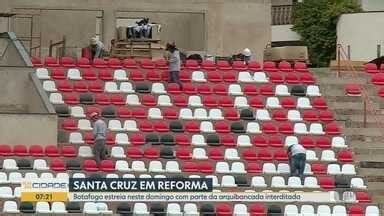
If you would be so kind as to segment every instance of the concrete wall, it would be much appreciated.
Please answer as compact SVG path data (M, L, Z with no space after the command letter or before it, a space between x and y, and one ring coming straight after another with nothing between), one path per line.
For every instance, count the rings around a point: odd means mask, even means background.
M45 23L50 22L56 29L53 33L41 31L43 33L48 35L42 35L43 39L59 40L62 38L55 38L59 33L63 33L67 36L71 34L77 35L88 40L88 36L96 33L91 29L96 27L93 22L82 22L82 15L73 15L73 17L67 19L69 11L74 10L87 11L91 10L98 11L102 11L102 27L103 31L101 35L104 42L108 47L110 41L115 35L115 25L116 13L121 11L134 12L151 15L154 12L163 12L162 14L169 16L168 14L181 12L195 14L204 14L204 21L200 18L196 21L202 28L194 24L190 26L190 31L196 29L204 29L204 33L203 41L200 41L201 36L191 39L189 44L182 44L188 49L194 48L196 44L203 44L203 48L211 54L224 55L228 55L241 50L245 47L249 47L254 52L256 57L261 60L264 46L270 41L271 35L270 25L271 23L271 0L265 0L161 0L114 0L112 4L110 0L91 0L87 1L69 0L63 1L41 0L27 1L29 0L1 0L2 10L6 11L25 8L29 9L33 8L41 10L41 23ZM174 25L166 27L169 29L163 29L166 37L172 34L175 41L182 41L186 33L179 28L179 24L173 20ZM55 8L55 15L44 12ZM91 19L86 13L83 21ZM83 39L75 38L75 41L83 41ZM83 46L80 43L75 46ZM188 23L192 21L184 21ZM42 44L46 44L45 40Z
M34 70L32 68L24 67L0 67L0 90L1 94L0 101L0 112L25 113L47 113L47 111L42 100L28 74Z
M381 46L381 55L384 55L384 30L381 28L384 24L384 12L373 12L371 13L365 13L345 14L340 17L337 27L337 31L338 43L342 44L345 50L347 50L347 46L350 45L351 60L358 61L368 61L377 58L377 45L380 44Z
M25 66L25 64L13 43L12 42L7 36L8 35L3 34L2 37L0 34L0 57L1 55L0 62L0 66Z
M301 38L299 34L291 30L291 29L293 25L273 25L272 27L271 25L272 31L272 42L289 41L299 41Z
M382 0L361 0L362 7L364 11L379 11L384 10L384 1Z
M17 144L30 145L37 144L41 146L56 144L57 142L57 116L54 114L8 114L0 113L0 137L1 143L13 145Z

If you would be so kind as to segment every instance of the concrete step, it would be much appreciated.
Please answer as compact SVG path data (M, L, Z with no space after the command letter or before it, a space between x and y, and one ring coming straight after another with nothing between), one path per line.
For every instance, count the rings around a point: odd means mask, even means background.
M371 182L379 181L380 183L380 178L373 178L376 177L383 177L384 179L384 169L370 168L358 168L358 174L361 176L371 177L367 179L367 180ZM382 188L383 189L384 191L384 188Z
M366 150L367 152L363 154L360 154L363 152L355 149L353 149L353 151L355 154L354 159L358 160L360 162L383 162L384 164L384 158L382 154L383 151L384 153L384 147L380 149L365 149L362 151ZM384 171L382 174L383 174L384 177ZM383 172L384 170L384 169L382 170Z

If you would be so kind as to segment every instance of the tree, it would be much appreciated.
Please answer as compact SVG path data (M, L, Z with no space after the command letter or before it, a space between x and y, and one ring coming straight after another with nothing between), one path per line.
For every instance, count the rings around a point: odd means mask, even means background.
M361 6L353 0L305 0L301 3L296 3L293 12L293 26L292 30L297 32L301 37L303 42L307 46L311 63L316 67L321 67L328 66L331 59L335 59L337 38L336 28L339 16L345 13L361 12Z

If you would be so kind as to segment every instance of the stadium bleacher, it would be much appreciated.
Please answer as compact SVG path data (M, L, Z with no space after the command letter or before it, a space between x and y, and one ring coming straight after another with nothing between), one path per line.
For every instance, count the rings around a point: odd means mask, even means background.
M132 213L136 215L161 214L174 215L279 215L380 215L378 207L371 200L364 178L356 173L352 153L333 114L328 108L315 79L304 63L281 62L277 65L273 62L258 63L254 61L245 66L242 62L211 61L205 60L200 64L193 60L187 60L179 74L184 87L180 91L177 85L167 83L168 78L167 65L163 59L153 61L149 59L138 60L96 59L92 62L82 57L76 61L69 57L63 57L59 60L47 56L42 63L38 58L32 58L36 74L60 118L58 129L66 138L65 142L43 147L34 144L28 148L22 145L0 145L0 155L5 157L0 175L0 182L11 186L0 187L0 197L6 200L2 207L4 213L52 213L121 214ZM17 202L21 192L18 186L22 179L88 177L94 175L109 178L123 177L158 178L181 176L188 177L212 177L215 191L337 191L340 199L333 203L247 203L113 203L93 202L77 203ZM111 156L98 167L93 159L92 148L94 141L90 132L92 125L86 116L95 111L101 114L107 123L109 131L106 142ZM307 148L307 161L304 179L289 176L288 158L284 148L295 143L300 143Z

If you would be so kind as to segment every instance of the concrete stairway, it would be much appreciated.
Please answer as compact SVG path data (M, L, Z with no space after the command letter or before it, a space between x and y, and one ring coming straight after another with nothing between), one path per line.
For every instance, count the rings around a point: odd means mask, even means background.
M327 100L329 108L334 112L336 118L340 125L343 125L347 143L354 153L358 174L365 177L368 182L368 189L371 193L375 202L378 202L382 212L384 208L384 129L379 128L377 121L384 122L384 99L377 96L377 90L375 86L370 84L369 77L363 72L359 73L357 77L353 77L352 72L342 72L339 78L335 71L331 71L328 69L313 69L312 72L317 79L317 83L320 87L323 95ZM362 97L357 97L345 96L344 85L353 83L358 84L362 84L366 90L375 112L367 114L367 120L366 127L364 127L364 109Z

